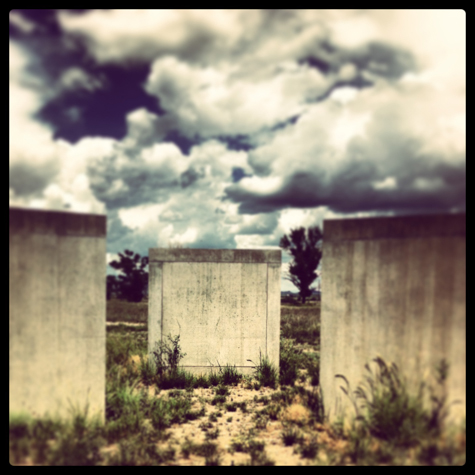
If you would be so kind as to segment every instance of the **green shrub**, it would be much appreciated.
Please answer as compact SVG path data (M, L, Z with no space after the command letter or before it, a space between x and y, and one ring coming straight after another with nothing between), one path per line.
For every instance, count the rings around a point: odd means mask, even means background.
M210 381L210 379L204 375L202 375L200 374L199 376L195 377L194 383L194 387L197 388L209 388L211 384Z
M209 385L212 386L216 386L220 384L221 380L218 374L211 372L208 376Z
M31 456L35 463L44 464L47 460L49 452L49 442L53 439L57 438L59 434L63 429L63 424L50 418L36 419L32 419L30 416L24 415L10 417L9 436L10 462L15 464L22 463L27 456Z
M370 434L380 439L389 441L399 446L412 446L422 439L440 434L443 421L447 414L448 407L444 396L438 398L430 387L432 406L431 410L426 409L423 403L425 383L421 382L417 396L408 393L406 384L399 376L399 370L395 364L388 365L382 358L378 357L373 359L377 366L374 373L368 364L364 365L368 373L365 383L360 385L351 395L348 380L342 375L335 375L345 381L346 387L341 386L342 390L351 400L355 409L357 417ZM444 385L447 377L448 365L444 360L437 368L437 381L438 385Z
M107 435L109 440L113 441L132 433L139 431L143 420L142 401L145 396L141 394L134 393L135 385L122 385L118 380L107 381L106 390L106 407Z
M215 392L216 395L227 396L229 395L229 391L227 387L221 385L217 387L214 392Z
M72 425L69 430L62 432L59 439L48 457L47 462L48 465L69 466L90 466L98 464L102 459L100 449L104 444L104 440L99 433L87 427L85 421L80 418L75 418Z
M259 441L252 438L247 437L240 437L235 439L231 442L230 447L231 451L238 452L249 453L253 451L263 451L265 447L265 443L263 441Z
M302 442L302 437L298 429L295 429L291 427L289 428L285 428L282 433L281 435L283 442L285 446L291 446L294 444Z
M250 461L249 465L254 466L274 466L275 462L268 458L267 454L263 451L251 451L250 454Z
M280 357L279 380L281 385L294 385L298 375L298 371L301 366L303 360L301 351L296 349L292 340L282 338L280 344Z
M195 387L195 379L193 375L185 370L179 368L171 370L164 372L159 376L158 375L157 384L161 389L186 389Z
M229 412L236 412L237 408L236 402L235 404L234 402L230 404L225 404L225 410Z
M316 422L323 423L324 419L324 411L323 400L319 389L314 388L312 391L305 390L304 403L310 410L312 414L313 418Z
M312 354L304 354L305 359L303 364L307 372L310 377L311 383L314 387L319 385L319 355L314 353Z
M308 442L302 441L300 442L298 451L303 458L314 459L316 456L318 452L318 446L317 442L315 438L311 438Z
M219 377L221 384L226 385L236 385L241 381L242 377L238 372L235 366L227 365L223 367L219 367Z
M262 357L260 353L259 358L259 364L255 366L255 377L259 385L259 386L263 386L273 388L277 386L278 379L278 375L277 371L274 366L270 361L267 356ZM250 360L246 360L254 363Z
M177 371L179 362L186 356L186 353L182 353L179 341L180 337L178 334L174 337L167 335L168 343L161 341L155 343L155 348L152 352L156 370L158 375L161 376L168 370L171 374Z
M242 412L245 413L247 412L247 405L246 401L241 401L243 402L233 402L229 404L225 404L225 407L226 411L231 412L236 412L238 408L241 409Z
M217 450L217 444L208 441L196 447L194 454L205 457L210 457L216 454Z

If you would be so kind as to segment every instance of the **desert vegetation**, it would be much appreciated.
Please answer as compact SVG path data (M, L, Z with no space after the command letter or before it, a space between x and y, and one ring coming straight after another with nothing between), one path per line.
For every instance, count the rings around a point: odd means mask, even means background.
M10 462L15 465L350 465L460 465L465 463L466 446L465 425L450 428L444 424L449 402L433 388L431 409L425 409L421 402L421 396L408 393L399 369L382 360L376 360L368 370L367 384L353 390L347 386L345 375L340 375L343 391L354 401L355 417L350 421L341 421L331 424L325 421L319 384L319 303L282 307L280 368L274 368L264 356L255 362L254 374L242 376L231 366L218 367L216 371L205 376L192 376L178 366L184 354L178 335L172 335L154 350L153 363L147 357L146 304L110 300L108 304L106 400L106 419L104 424L84 412L72 412L70 420L62 421L50 418L36 419L18 415L10 417L9 440ZM438 384L443 385L450 368L444 362L434 369Z

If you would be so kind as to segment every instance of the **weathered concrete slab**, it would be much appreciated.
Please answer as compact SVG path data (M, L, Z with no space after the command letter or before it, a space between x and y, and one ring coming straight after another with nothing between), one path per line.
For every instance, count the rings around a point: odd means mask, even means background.
M279 364L280 308L280 273L281 251L241 250L163 249L149 249L149 351L153 349L156 341L166 341L167 335L180 335L181 348L186 355L180 365L192 373L205 373L227 364L234 365L243 373L252 373L254 363L259 363L259 354L267 355L275 365Z
M89 403L89 414L95 413L104 418L105 402L105 288L106 216L10 208L9 248L10 348L10 414L24 412L40 416L47 414L66 416L71 405L82 409Z
M426 379L427 372L444 357L451 365L447 387L448 401L459 400L463 402L452 407L451 418L456 421L465 416L466 370L466 299L465 292L466 260L465 215L439 215L384 218L373 218L324 221L322 268L321 358L320 379L327 416L333 420L338 412L354 414L348 399L341 390L342 380L334 378L337 373L347 377L353 390L363 379L364 365L378 355L397 364L403 374L408 376L410 387L415 388L420 381Z

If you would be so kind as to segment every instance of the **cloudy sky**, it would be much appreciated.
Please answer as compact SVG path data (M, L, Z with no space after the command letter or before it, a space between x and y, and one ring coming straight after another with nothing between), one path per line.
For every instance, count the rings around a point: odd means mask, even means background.
M10 204L16 206L108 214L108 260L127 247L146 256L149 247L167 247L171 242L194 248L276 248L282 235L297 226L321 225L323 219L346 217L465 211L466 18L461 10L14 10L9 15L10 55ZM282 290L295 290L289 282L282 280Z

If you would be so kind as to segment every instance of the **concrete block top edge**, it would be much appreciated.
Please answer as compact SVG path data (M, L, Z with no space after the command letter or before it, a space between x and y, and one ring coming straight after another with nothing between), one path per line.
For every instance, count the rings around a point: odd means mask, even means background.
M391 217L377 217L348 219L328 220L324 220L323 225L323 242L349 240L405 238L466 236L466 213L461 214L427 215L415 216L415 215Z
M212 262L245 263L276 263L281 264L281 250L267 250L233 249L181 249L159 248L149 248L149 262Z
M107 232L106 219L106 215L101 215L71 212L43 210L9 207L9 225L10 233L22 233L67 235L97 237L106 237Z

